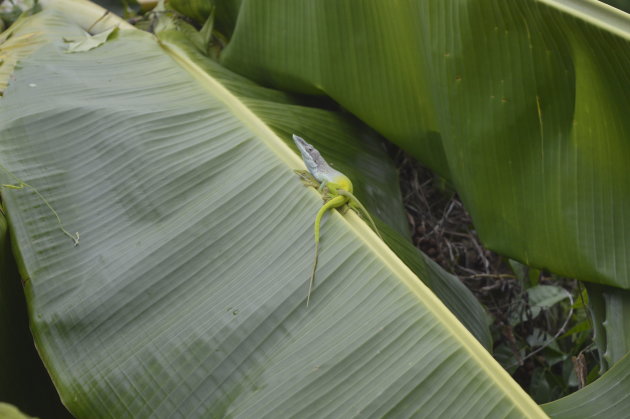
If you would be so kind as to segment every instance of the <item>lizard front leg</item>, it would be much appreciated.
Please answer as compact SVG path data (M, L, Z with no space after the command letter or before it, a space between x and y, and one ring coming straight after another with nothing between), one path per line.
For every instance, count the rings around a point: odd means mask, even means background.
M308 171L304 170L293 170L300 178L304 186L308 187L312 187L320 192L325 203L331 200L335 195L330 192L326 183L319 183Z

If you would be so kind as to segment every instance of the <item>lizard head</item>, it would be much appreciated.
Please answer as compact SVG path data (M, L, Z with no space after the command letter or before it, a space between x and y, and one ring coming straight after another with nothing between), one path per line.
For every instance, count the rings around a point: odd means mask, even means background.
M325 162L318 150L316 149L310 144L300 137L294 134L293 139L302 156L302 158L307 168L311 174L316 173L318 168L322 168Z

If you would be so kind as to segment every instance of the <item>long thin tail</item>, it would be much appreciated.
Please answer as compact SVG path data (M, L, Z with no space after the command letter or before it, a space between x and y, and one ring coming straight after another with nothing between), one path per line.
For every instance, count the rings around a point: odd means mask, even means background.
M309 306L311 291L312 293L312 288L314 281L315 274L317 266L318 258L318 253L319 241L316 237L315 246L315 258L311 275L309 283L309 287L308 291L307 298L306 306L308 307Z
M315 221L314 227L315 247L315 255L312 272L310 278L309 282L309 286L306 305L308 307L310 301L310 297L317 267L318 259L319 246L320 232L320 228L321 220L324 214L329 208L327 204L324 204L318 211Z
M372 228L383 241L383 239L374 221L367 210L363 205L352 193L345 190L339 190L338 188L337 193L340 195L344 196L349 199L350 206L355 206L359 208L363 215L368 219L370 223Z
M309 283L309 288L307 298L306 306L308 307L313 286L317 267L319 250L320 228L321 220L323 216L329 209L341 206L346 202L347 198L342 196L336 196L329 201L324 204L318 211L316 217L314 226L315 246L315 257L312 271Z

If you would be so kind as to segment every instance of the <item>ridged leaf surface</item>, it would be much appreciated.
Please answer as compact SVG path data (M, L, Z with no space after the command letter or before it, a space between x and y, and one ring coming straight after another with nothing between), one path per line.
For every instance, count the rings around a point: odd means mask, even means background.
M83 20L70 19L64 8L85 3L56 1L33 21L39 30L54 32L53 40L22 60L0 102L0 162L32 187L3 192L25 288L36 343L65 404L76 417L302 417L341 416L516 417L545 415L417 277L401 262L355 214L333 212L325 221L316 287L309 308L305 307L306 285L313 258L312 219L322 200L315 191L304 188L292 170L302 166L296 155L244 104L179 52L160 46L152 35L121 26L117 36L91 51L68 54L65 39L88 28L98 33L112 23L85 5ZM79 247L64 235L47 201L70 232L80 232Z

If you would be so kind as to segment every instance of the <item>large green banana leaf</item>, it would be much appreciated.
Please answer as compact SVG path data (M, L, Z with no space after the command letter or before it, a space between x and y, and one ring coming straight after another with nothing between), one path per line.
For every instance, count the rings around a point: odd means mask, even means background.
M161 44L179 51L201 69L219 81L232 92L251 110L284 139L290 140L292 132L309 133L318 149L331 156L330 162L353 179L357 195L375 215L384 240L410 269L419 276L489 351L493 347L487 324L487 316L476 299L457 277L447 273L428 257L416 250L406 238L406 218L401 213L398 185L391 162L383 157L383 150L374 143L371 133L352 124L338 114L320 109L294 105L295 101L278 91L262 88L225 69L212 60L197 51L179 22L176 26L183 30L174 30L171 24L158 32ZM379 217L389 222L389 226L379 222Z
M626 115L630 101L630 23L628 15L600 2L577 0L528 0L507 2L502 0L352 1L314 1L272 0L263 2L217 2L217 17L227 16L219 27L229 27L230 41L220 56L222 64L261 83L293 91L328 95L379 132L452 180L472 215L475 225L487 246L522 262L583 280L630 288L629 244L630 224L625 221L630 202L630 181L626 171L630 155L630 120Z
M293 148L292 134L297 132L304 136L322 152L334 167L351 177L358 197L374 215L380 218L405 237L409 236L407 221L402 204L397 174L392 162L385 157L383 142L374 132L347 115L319 108L300 105L300 98L280 91L262 87L222 67L215 61L204 55L196 48L188 35L193 28L181 21L171 21L167 16L160 20L170 22L158 26L156 33L162 43L178 50L197 66L217 80L239 98L241 102L251 110Z
M303 187L293 172L301 161L273 132L235 96L183 54L169 46L161 47L152 35L131 29L86 3L60 0L49 3L30 23L50 41L20 61L0 102L0 163L31 186L3 191L36 344L66 406L76 417L206 417L221 416L256 417L381 415L443 417L537 417L545 415L461 324L355 214L333 212L325 223L315 292L309 308L305 308L305 286L313 260L312 218L322 201L316 192ZM106 43L84 52L68 53L68 40L86 39L83 30L102 32L116 22L121 27ZM67 230L80 233L79 247L63 234L56 213ZM4 175L4 183L18 180Z
M443 174L450 175L483 224L483 236L496 242L493 246L520 259L585 279L627 286L627 232L623 218L629 190L624 163L627 157L628 124L622 109L627 109L628 70L628 17L595 2L574 1L514 2L479 1L371 2L255 2L171 1L172 5L203 23L213 2L216 7L217 27L232 38L222 56L223 63L263 83L302 92L325 93ZM598 338L603 338L607 359L613 364L628 350L627 304L620 292L608 287L603 297ZM609 402L604 398L592 404L593 412L607 410ZM434 155L441 139L449 151L443 159ZM616 407L628 410L626 401ZM604 397L608 388L599 389Z

